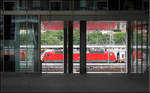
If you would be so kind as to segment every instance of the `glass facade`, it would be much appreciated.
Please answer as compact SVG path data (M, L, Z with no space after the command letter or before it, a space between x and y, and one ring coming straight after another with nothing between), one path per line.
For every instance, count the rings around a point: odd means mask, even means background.
M13 1L4 0L4 9L7 10L38 10L50 10L54 11L67 10L129 10L148 10L148 0L11 0ZM142 3L144 4L141 4Z
M102 69L95 71L97 64L95 61L97 57L95 57L94 63L96 63L96 66L89 66L88 53L107 52L106 59L104 63L111 63L110 57L110 56L114 55L110 52L115 52L115 58L112 63L117 63L121 64L121 59L119 58L124 58L123 65L119 72L127 72L127 69L131 69L131 72L136 73L142 73L148 68L149 56L148 52L149 44L149 35L148 20L145 20L148 14L149 4L149 0L0 0L0 13L3 15L0 15L0 66L1 64L0 72L36 72L43 67L47 70L52 69L42 63L38 63L41 61L43 51L50 49L54 49L55 53L61 52L61 57L60 64L53 64L54 69L58 69L51 72L65 72L74 73L79 72L84 64L87 70L86 72L103 72ZM86 45L82 48L86 48L86 53L83 57L87 56L86 65L83 63L81 67L80 65L81 61L80 54L82 54L80 50L81 35L81 29L86 31ZM120 46L125 46L123 49L119 47L120 51L124 51L124 54L118 54L113 46L113 45ZM113 34L115 33L119 33L124 30L125 33L118 35ZM81 21L83 21L83 26L87 25L85 28L79 25ZM69 63L68 59L74 62L73 63ZM61 70L58 70L59 67L57 65L61 66ZM68 32L65 36L65 29ZM59 59L54 55L53 58ZM131 24L128 24L128 21L131 21ZM102 46L103 50L102 52L100 48ZM127 32L131 34L126 34L126 28ZM66 54L64 53L66 46ZM39 64L43 64L40 68ZM114 14L117 12L119 15ZM130 29L127 28L131 25ZM128 63L131 67L127 66ZM49 57L49 54L45 55ZM96 61L100 63L100 60ZM42 25L47 22L44 26ZM83 13L85 15L80 15ZM127 38L130 36L132 38ZM126 46L129 44L131 46ZM112 71L113 66L111 66ZM64 43L66 40L66 44ZM109 46L109 48L105 47ZM126 52L130 52L130 54ZM40 56L41 58L37 58ZM98 67L101 68L101 66Z
M0 49L3 49L1 53L3 53L2 60L4 66L3 68L4 72L34 72L36 68L36 65L35 67L37 60L36 61L37 47L37 28L38 20L36 16L17 16L5 15L3 19L4 19L4 33L2 33L3 39L3 47Z
M148 25L147 21L146 21L140 20L142 21L133 21L132 30L131 29L132 33L132 37L131 39L132 43L131 46L132 50L131 61L131 65L133 66L131 66L133 74L134 73L142 73L147 69L148 63Z

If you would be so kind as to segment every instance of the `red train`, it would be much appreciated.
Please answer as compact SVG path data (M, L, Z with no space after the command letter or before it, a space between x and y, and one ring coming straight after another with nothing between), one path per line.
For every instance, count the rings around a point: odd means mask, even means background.
M25 59L26 57L26 52L24 51L20 51L20 57L21 59Z
M117 59L114 52L108 51L101 51L103 50L97 51L97 50L95 51L88 51L86 55L86 58L87 62L116 62L117 60ZM63 51L59 50L46 50L42 53L41 58L42 62L63 62L64 58L64 56L63 58L64 54ZM80 58L80 56L79 51L74 51L73 56L73 61L75 62L79 62Z
M20 51L20 57L21 59L25 59L26 57L26 52L24 51ZM14 54L13 50L12 52L8 51L10 52L5 51L4 54L5 55L14 55Z
M119 57L117 56L117 52L113 51L96 50L92 51L94 50L88 50L86 56L86 61L89 62L117 62L115 63L120 62L124 62L126 61L125 52L126 51L119 51L120 53ZM61 50L48 49L46 50L42 50L41 53L41 61L44 62L63 62L64 59L63 55L64 56L63 50L59 49ZM73 52L73 62L79 62L80 58L80 55L79 51L75 50ZM135 50L134 52L133 50L132 54L132 58L135 59L136 59L137 56L139 60L140 59L142 58L141 50L140 52L139 50L137 55ZM27 55L25 51L21 50L20 53L20 60L24 61L26 59ZM13 51L12 52L8 51L6 51L5 50L4 55L15 55Z
M138 56L138 59L141 59L142 58L142 54L141 53L143 52L139 51L138 50L138 55L135 50L131 53L133 53L132 56L133 59L136 59Z
M21 49L20 54L19 56L21 61L24 61L26 58L26 52L22 50ZM6 56L14 56L15 54L15 52L11 50L9 51L5 51L4 54Z

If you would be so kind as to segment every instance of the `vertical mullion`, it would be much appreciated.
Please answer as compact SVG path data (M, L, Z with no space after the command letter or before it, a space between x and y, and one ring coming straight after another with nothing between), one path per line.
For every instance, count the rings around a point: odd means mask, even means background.
M41 18L39 14L38 19L38 42L37 40L38 44L37 47L38 45L37 52L38 59L37 63L38 61L37 66L37 72L42 73L42 63L40 59L41 57L40 58L41 52L40 53L41 47Z
M67 56L68 52L67 54L67 40L68 42L67 35L67 21L64 21L64 73L67 73L67 61L68 61Z
M72 21L69 21L68 24L68 36L69 34L68 39L68 71L69 73L73 73L73 25Z
M136 73L138 73L138 48L139 50L138 43L138 21L136 21Z
M25 17L26 21L25 20L26 29L26 33L25 33L27 37L28 35L29 30L28 26L29 28L28 24L28 20L27 22L28 18L27 20L28 16L27 11L26 9L26 13ZM29 49L27 40L26 42L26 49L28 56L29 54L28 49ZM27 69L28 64L27 66L29 60L28 59L27 57L26 59L26 65L25 72ZM30 38L29 37L29 39L30 39Z
M143 71L143 25L144 27L143 23L143 19L141 22L141 74Z
M86 21L80 21L80 72L81 74L85 74L86 72Z
M134 22L131 22L131 30L132 28L131 33L131 49L132 55L130 55L133 56L134 44L134 31L133 33L134 26ZM134 60L133 57L131 57L130 61L131 59L131 63L130 66L131 64L130 68L131 67L131 71L134 71L132 69L134 68L133 65Z
M128 58L128 63L127 61L128 65L127 63L128 69L128 73L127 71L128 74L131 73L131 34L130 34L132 30L131 29L131 20L129 20L128 23L128 30L127 34L128 42L127 44L128 48L127 46L128 54L127 52L128 56L127 54Z
M2 42L3 46L2 44L2 55L3 67L2 72L5 72L5 66L4 57L5 59L4 53L5 49L4 51L4 40L5 42L4 37L4 28L5 30L4 26L5 22L4 24L4 1L2 1L3 5L2 6L2 22L3 20L2 25L2 36L3 34Z
M147 24L146 27L147 32L146 39L147 37L146 44L147 42L146 49L146 70L150 69L148 68L149 66L148 62L150 61L149 58L150 60L149 55L150 55L149 52L149 35L150 37L149 33L150 27L150 23L148 22L145 23Z

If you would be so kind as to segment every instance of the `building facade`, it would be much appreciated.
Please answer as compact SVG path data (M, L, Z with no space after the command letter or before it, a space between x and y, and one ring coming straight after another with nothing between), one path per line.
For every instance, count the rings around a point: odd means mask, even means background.
M123 29L124 32L127 31L127 40L126 45L127 51L126 72L124 73L134 74L132 73L141 74L146 73L150 71L149 66L150 68L150 37L149 8L149 0L1 0L0 3L0 62L1 66L0 69L1 73L5 73L9 72L16 73L42 73L41 50L41 30L46 29L41 26L44 22L49 21L54 21L52 22L58 21L63 24L63 28L54 28L54 29L59 29L63 30L63 45L62 43L64 56L63 63L64 61L63 73L73 74L73 30L74 26L73 23L77 21L79 26L77 29L80 30L80 37L79 41L80 53L80 65L79 69L80 69L79 73L83 74L87 74L86 54L86 46L89 44L86 42L87 36L87 27L88 22L105 21L111 22L114 21L117 23L121 22L120 27L115 26L115 29ZM138 51L140 51L141 58L138 60ZM93 29L89 31L93 32ZM23 59L21 58L26 57Z

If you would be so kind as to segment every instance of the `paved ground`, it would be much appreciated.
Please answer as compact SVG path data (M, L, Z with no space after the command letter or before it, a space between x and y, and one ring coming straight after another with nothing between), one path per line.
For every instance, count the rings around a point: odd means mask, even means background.
M25 73L27 74L15 73L1 73L1 93L11 92L18 93L24 93L22 92L31 93L31 92L38 93L57 93L55 92L68 93L73 92L73 93L77 92L90 93L112 92L116 93L116 92L120 93L121 92L126 92L130 93L132 92L136 93L139 92L143 93L148 91L148 76L145 74L101 74L88 74L84 75L76 74L41 74L43 75L35 74L31 74Z

